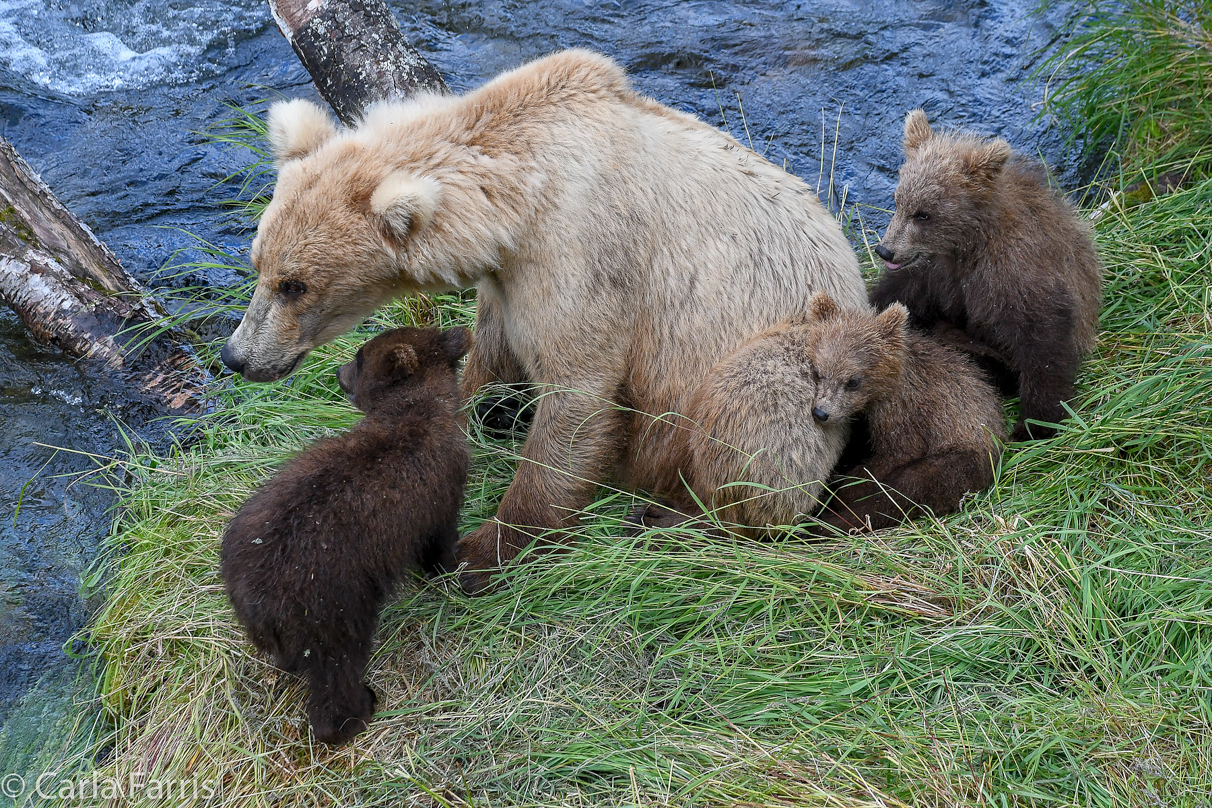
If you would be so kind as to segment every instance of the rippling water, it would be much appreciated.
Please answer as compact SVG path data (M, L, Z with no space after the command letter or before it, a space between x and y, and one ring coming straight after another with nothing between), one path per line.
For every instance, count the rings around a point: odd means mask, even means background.
M730 131L826 191L831 173L838 195L862 204L865 222L881 227L899 163L899 126L906 110L923 105L935 120L1005 135L1020 149L1041 154L1070 181L1081 172L1062 151L1060 136L1033 122L1036 92L1021 84L1033 50L1048 42L1064 9L1031 18L1035 0L996 2L829 0L809 3L544 0L540 2L391 2L409 36L459 91L532 57L563 47L586 46L611 54L632 71L639 89ZM278 93L315 96L308 78L275 28L263 0L0 0L0 128L66 203L104 238L134 275L153 282L231 284L236 277L217 273L166 280L154 278L173 252L194 243L183 229L237 253L245 250L247 234L224 226L215 214L216 185L245 159L192 135L226 114L225 103L246 104ZM11 719L0 741L0 767L17 756L31 767L47 716L73 701L76 685L62 645L88 616L78 594L80 578L108 527L110 497L70 476L95 467L89 457L47 447L105 456L119 451L120 400L61 356L31 344L14 317L0 312L0 501L10 506L0 516L0 720ZM126 425L139 435L150 428L137 420Z

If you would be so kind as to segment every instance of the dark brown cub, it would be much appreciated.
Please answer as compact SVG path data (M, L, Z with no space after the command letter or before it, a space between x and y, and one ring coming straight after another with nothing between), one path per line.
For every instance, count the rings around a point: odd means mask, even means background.
M972 355L1008 395L1019 394L1022 416L1011 437L1016 440L1051 436L1056 430L1027 421L1059 422L1066 416L1062 403L1071 398L1081 357L1094 347L1100 304L1102 271L1090 231L1063 196L1049 187L1042 164L1013 152L1006 141L961 134L935 134L921 109L907 115L904 133L905 160L895 194L896 211L877 250L887 268L869 297L879 309L898 302L907 307L916 326L936 332L940 340Z
M366 728L374 709L375 695L363 680L381 607L409 571L436 573L453 570L457 525L468 468L468 452L462 427L456 366L471 344L469 331L404 328L386 332L367 342L337 374L341 386L366 417L346 434L322 440L300 453L245 503L226 529L221 552L222 574L231 604L256 646L272 654L279 667L303 675L309 682L308 716L317 739L330 744L344 743Z
M835 494L819 516L825 523L841 530L860 528L875 530L891 526L920 513L923 505L939 516L957 510L963 494L981 490L992 484L1006 426L997 394L968 357L906 327L907 310L895 304L881 313L841 310L828 295L819 292L810 303L815 325L806 341L806 352L817 394L809 409L818 423L849 419L865 413L872 456L859 466L841 469L832 486Z

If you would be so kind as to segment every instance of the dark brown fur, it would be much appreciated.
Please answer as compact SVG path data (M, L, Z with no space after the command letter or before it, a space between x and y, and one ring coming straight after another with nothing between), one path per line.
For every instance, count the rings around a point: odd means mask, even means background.
M919 109L906 118L904 141L905 159L896 193L896 212L877 250L888 266L871 295L871 301L881 309L899 301L908 308L917 326L938 332L941 341L971 353L1008 395L1019 394L1022 418L1011 436L1016 440L1051 436L1056 431L1027 421L1058 422L1066 416L1062 403L1071 398L1080 360L1095 344L1101 293L1101 268L1089 230L1063 196L1049 187L1041 164L1012 152L1005 140L935 134Z
M317 739L330 744L343 743L365 729L374 709L375 696L363 679L381 606L409 571L441 572L454 570L458 515L467 474L468 453L462 428L455 366L471 344L467 330L404 329L389 331L366 343L338 375L342 387L366 416L347 434L320 441L298 455L243 506L229 525L222 544L222 572L229 599L256 646L272 654L279 667L306 676L310 687L308 714Z
M906 326L907 310L896 304L879 314L840 310L829 297L818 293L810 307L817 326L809 333L806 352L817 393L810 410L818 422L828 423L865 414L872 455L863 463L840 472L834 497L826 506L821 521L843 531L861 527L874 530L892 526L929 508L936 516L954 512L964 494L989 487L1005 435L1005 422L997 394L971 359Z

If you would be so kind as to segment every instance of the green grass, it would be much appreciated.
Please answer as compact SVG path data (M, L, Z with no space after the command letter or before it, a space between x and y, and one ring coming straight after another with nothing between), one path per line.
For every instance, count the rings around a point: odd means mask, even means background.
M124 464L123 505L108 544L106 603L87 633L105 661L99 697L113 727L87 777L179 781L216 787L215 805L452 805L1207 806L1212 792L1212 405L1212 180L1131 207L1114 195L1096 226L1108 277L1099 347L1083 368L1073 417L1054 440L1010 447L993 488L969 501L962 513L869 537L807 543L785 535L762 542L713 539L690 530L629 539L620 525L634 496L608 490L583 514L572 551L513 567L504 591L470 600L447 580L408 586L384 616L369 680L380 696L379 717L350 747L334 750L312 744L303 713L303 685L251 652L224 598L218 574L218 542L228 517L290 452L356 421L332 374L366 335L355 333L319 350L286 384L218 387L221 407L195 424L195 443L162 456L136 452ZM487 439L472 428L474 462L463 526L468 530L492 512L512 474L517 444ZM471 322L472 299L454 295L393 303L371 325ZM127 797L130 804L157 804L146 788ZM69 756L62 769L78 780L81 758Z
M1108 148L1121 159L1119 185L1143 184L1152 189L1164 173L1186 183L1212 175L1212 5L1206 0L1131 0L1121 5L1087 0L1065 45L1045 59L1034 75L1042 80L1046 109L1060 118L1066 130L1083 139L1087 150L1101 155Z

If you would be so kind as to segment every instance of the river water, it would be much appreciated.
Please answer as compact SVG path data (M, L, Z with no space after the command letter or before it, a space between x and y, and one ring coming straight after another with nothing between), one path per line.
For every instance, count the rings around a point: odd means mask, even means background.
M882 227L895 181L901 120L908 109L923 105L935 121L1004 135L1021 150L1041 154L1070 183L1082 173L1066 154L1060 134L1034 120L1040 90L1025 83L1032 51L1050 42L1066 11L1058 4L1042 16L1031 16L1036 0L824 0L812 3L671 1L390 2L411 40L434 61L456 91L476 86L495 73L556 49L577 46L599 49L624 63L643 92L723 127L827 193L832 175L836 200L844 189L869 226ZM195 244L186 231L238 254L246 251L248 234L219 217L214 203L229 191L213 187L248 157L206 142L195 134L228 114L227 104L249 104L277 93L315 97L307 76L276 29L262 0L0 0L0 135L12 141L60 198L110 245L131 273L154 286L235 283L236 276L220 272L157 277L175 251ZM0 311L0 722L0 772L38 768L42 744L54 745L47 718L71 714L88 686L91 667L67 655L64 645L89 616L79 584L111 522L112 496L78 476L123 450L122 433L154 437L159 429L122 409L121 395L62 357L31 342L14 316Z

